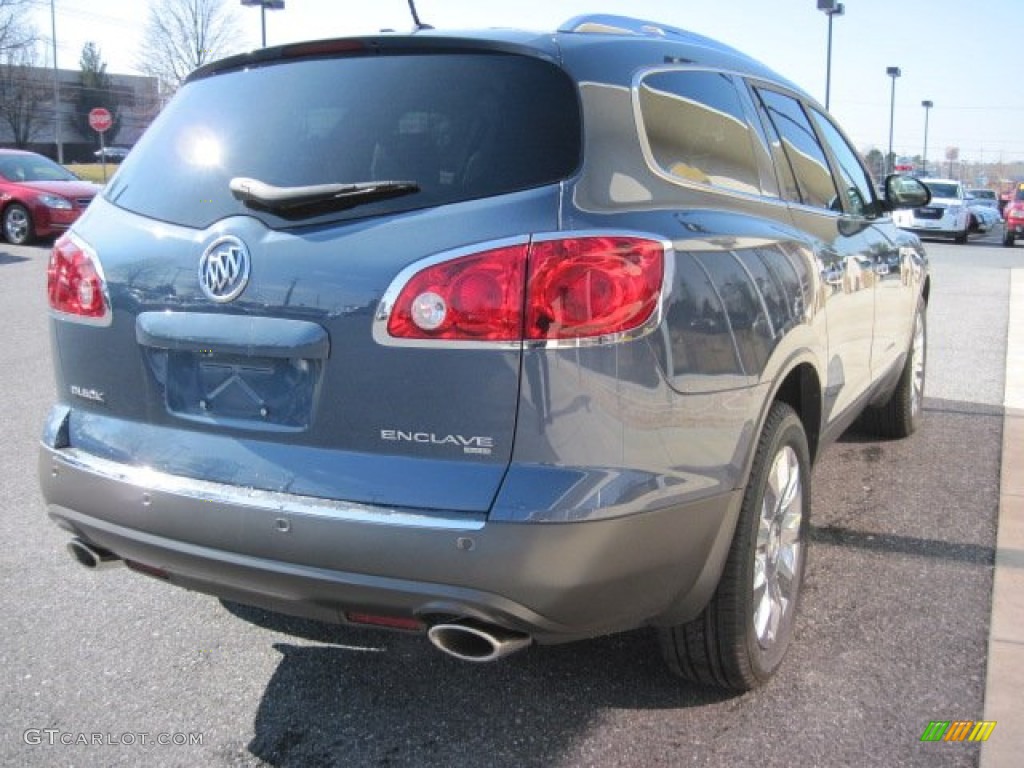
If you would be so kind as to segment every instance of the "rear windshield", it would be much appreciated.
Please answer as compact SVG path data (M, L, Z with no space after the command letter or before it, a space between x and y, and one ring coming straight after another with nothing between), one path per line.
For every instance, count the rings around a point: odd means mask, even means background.
M549 184L571 176L580 162L581 124L575 85L561 69L541 59L502 53L458 52L290 61L206 77L186 85L147 131L105 193L119 207L167 222L201 228L232 214L251 213L276 229L296 225L269 212L252 212L230 194L230 179L244 176L282 187L377 181L416 181L420 192L321 215L298 224L381 214L455 202Z
M959 184L953 183L935 182L927 181L924 182L931 192L933 197L940 198L957 198L961 197Z

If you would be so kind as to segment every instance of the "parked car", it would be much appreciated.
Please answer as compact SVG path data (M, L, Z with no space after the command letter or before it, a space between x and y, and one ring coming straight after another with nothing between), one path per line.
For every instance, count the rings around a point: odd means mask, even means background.
M990 208L998 212L999 210L999 202L998 197L995 191L987 188L978 188L968 190L968 197L970 205Z
M0 149L0 221L5 239L11 244L20 245L28 244L38 238L47 238L64 232L82 213L100 189L92 183L83 181L60 165L39 154L20 150Z
M956 243L966 244L971 225L971 220L966 194L962 185L958 180L925 178L920 180L930 189L932 198L929 205L911 209L896 211L893 216L896 224L902 228L922 235L951 237Z
M88 567L120 562L170 583L257 606L344 624L416 631L454 658L489 662L535 642L554 644L653 624L670 668L686 678L735 689L752 688L774 673L791 641L806 559L813 461L859 416L865 428L890 438L911 435L922 418L929 266L919 238L894 226L891 210L927 206L930 192L914 178L888 177L881 198L853 145L817 102L758 62L717 42L671 27L612 16L586 16L551 34L508 31L390 35L291 45L229 58L196 71L163 110L94 205L54 249L47 276L59 398L45 425L39 476L51 517L70 533L73 557Z
M1020 183L1012 194L1011 198L1004 211L1004 224L1003 245L1010 247L1014 246L1017 236L1024 236L1024 183Z
M986 233L990 231L994 226L1000 222L1001 218L997 207L991 207L983 205L975 205L971 204L968 207L970 218L969 228L971 232Z
M129 153L129 148L116 146L111 146L99 149L94 152L97 162L103 161L117 163L121 162Z

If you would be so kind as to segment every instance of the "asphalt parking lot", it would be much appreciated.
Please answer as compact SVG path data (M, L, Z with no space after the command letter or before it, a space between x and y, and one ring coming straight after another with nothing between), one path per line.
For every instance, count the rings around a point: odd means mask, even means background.
M6 435L0 447L0 574L3 578L0 697L7 715L0 731L0 765L153 766L790 766L969 766L978 764L978 744L920 742L930 720L983 719L1003 423L1003 388L1010 268L1024 268L1024 247L1004 249L990 236L962 246L929 242L934 282L929 317L927 414L922 430L906 442L880 442L850 433L827 451L815 471L811 553L796 641L778 677L763 690L736 697L676 682L664 670L653 634L642 631L565 646L534 648L494 665L466 665L440 655L422 637L351 631L280 617L170 588L119 568L98 574L75 566L64 550L66 535L48 522L35 482L36 440L54 394L45 319L45 249L0 246L0 419Z

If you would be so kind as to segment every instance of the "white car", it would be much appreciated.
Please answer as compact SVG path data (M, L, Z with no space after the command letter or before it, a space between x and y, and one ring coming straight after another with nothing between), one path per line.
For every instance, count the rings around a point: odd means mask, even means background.
M901 228L926 236L941 236L952 237L956 243L966 243L971 224L971 217L964 187L959 181L947 179L920 179L932 192L932 200L926 207L895 211L893 215L894 222Z

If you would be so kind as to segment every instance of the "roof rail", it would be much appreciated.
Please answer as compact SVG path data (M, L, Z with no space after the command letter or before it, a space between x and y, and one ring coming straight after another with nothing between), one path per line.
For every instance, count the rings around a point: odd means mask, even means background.
M659 38L672 37L691 41L707 39L691 32L655 22L623 16L606 14L588 14L572 18L560 25L558 31L564 33L612 34L635 35Z
M621 35L641 36L655 39L674 40L739 57L759 67L764 66L749 56L724 43L691 31L655 22L623 16L604 14L591 14L578 16L568 20L559 27L558 32L563 33Z

